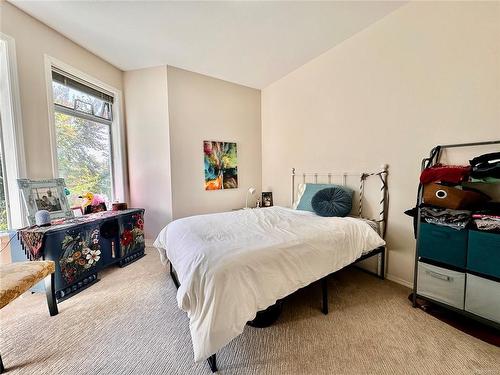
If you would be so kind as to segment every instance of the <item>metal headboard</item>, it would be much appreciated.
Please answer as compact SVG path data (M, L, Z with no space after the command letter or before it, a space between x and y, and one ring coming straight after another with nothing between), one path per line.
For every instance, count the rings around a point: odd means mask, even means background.
M310 183L318 183L320 177L327 177L328 183L332 183L332 179L340 177L342 178L342 185L346 186L348 177L359 177L359 197L358 216L364 219L363 212L363 208L365 201L365 182L367 178L374 176L378 176L380 180L380 199L378 202L379 207L378 214L378 218L369 218L379 223L381 234L385 237L388 207L389 200L387 178L388 174L388 165L384 164L378 172L360 172L356 173L352 172L313 173L296 173L296 169L292 167L291 176L291 204L293 205L296 198L296 190L297 178L302 178L302 182L305 183L308 178L314 180Z

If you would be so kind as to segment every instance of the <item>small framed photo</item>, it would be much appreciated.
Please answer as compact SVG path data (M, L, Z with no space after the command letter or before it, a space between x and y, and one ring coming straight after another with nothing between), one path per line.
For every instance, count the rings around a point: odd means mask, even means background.
M74 217L79 217L83 216L83 211L81 206L73 206L75 207L71 207L71 209L73 213Z
M262 192L262 207L269 207L273 206L273 199L272 192Z
M28 212L28 220L30 225L35 225L35 213L40 210L47 210L50 214L51 220L70 218L74 217L73 211L70 207L65 194L65 181L61 178L56 179L38 180L38 181L27 179L18 179L18 185L21 191L24 202Z

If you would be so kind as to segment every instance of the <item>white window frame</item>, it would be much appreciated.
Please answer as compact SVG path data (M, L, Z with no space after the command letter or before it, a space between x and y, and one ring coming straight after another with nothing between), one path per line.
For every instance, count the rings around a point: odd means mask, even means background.
M122 94L121 90L115 88L49 55L44 55L48 107L49 115L49 132L51 149L52 169L54 178L59 177L55 120L55 110L52 82L52 69L56 68L111 93L114 99L112 107L111 143L112 157L112 176L113 200L117 200L121 202L127 202L128 192L126 183L127 179L127 169L125 148L124 113Z
M22 202L21 194L17 184L17 179L26 177L26 162L24 149L21 106L17 67L17 59L14 38L0 32L0 47L3 52L0 56L0 87L1 127L6 179L5 193L7 201L7 209L9 229L14 229L22 227L27 224L25 208Z

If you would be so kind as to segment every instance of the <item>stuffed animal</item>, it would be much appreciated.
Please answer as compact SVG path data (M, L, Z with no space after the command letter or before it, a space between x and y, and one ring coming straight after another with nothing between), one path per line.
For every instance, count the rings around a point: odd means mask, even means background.
M88 214L107 210L104 198L101 195L88 192L78 198L84 198L81 206L84 214Z

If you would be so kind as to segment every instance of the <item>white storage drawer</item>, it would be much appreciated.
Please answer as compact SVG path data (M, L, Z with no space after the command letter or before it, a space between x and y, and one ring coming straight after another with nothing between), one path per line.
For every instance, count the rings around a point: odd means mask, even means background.
M465 299L465 310L487 319L500 323L500 283L473 275L467 273L466 301Z
M435 266L422 262L418 262L418 276L417 293L421 295L460 309L464 309L465 281L465 273L458 272Z

